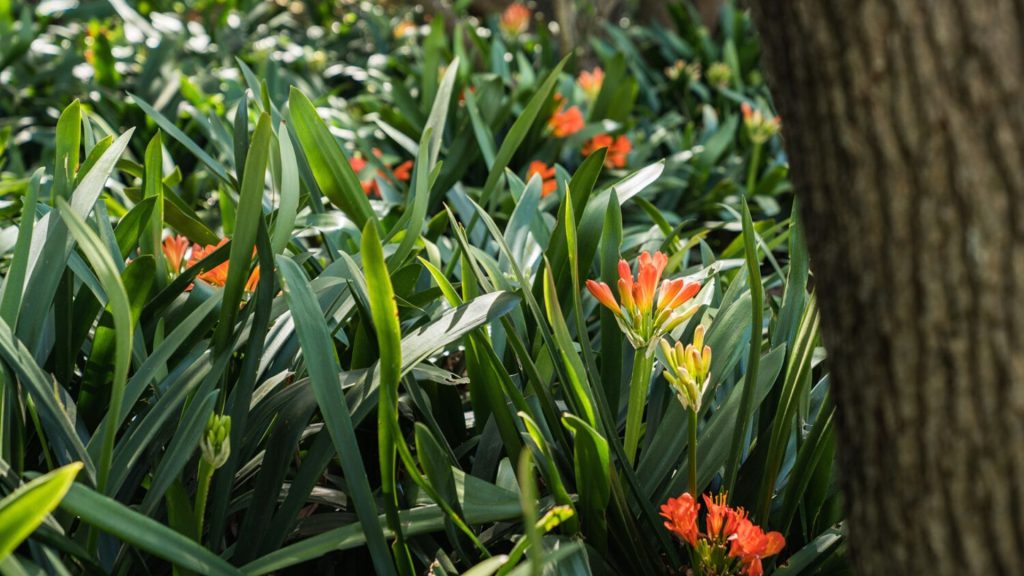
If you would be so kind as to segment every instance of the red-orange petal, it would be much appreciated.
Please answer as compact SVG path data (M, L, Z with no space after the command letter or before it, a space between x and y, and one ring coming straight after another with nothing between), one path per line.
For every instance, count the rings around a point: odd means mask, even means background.
M622 306L628 309L634 309L636 305L633 290L635 287L632 282L632 279L620 278L617 283L617 285Z
M774 531L768 533L766 536L767 542L763 556L766 557L778 554L785 547L785 540L783 536L780 532Z
M185 254L189 246L189 241L185 236L176 235L165 238L162 244L162 250L170 270L175 274L179 272L184 259Z
M619 278L626 283L630 291L632 290L633 280L632 271L628 262L621 258L618 265Z
M664 306L667 308L672 309L678 308L691 299L700 291L701 285L696 282L685 282L680 290L671 301L667 302Z
M400 181L406 182L410 180L411 176L411 172L414 164L412 160L406 160L395 167L393 171L396 178Z
M597 300L603 305L617 314L621 313L621 309L615 299L609 286L605 283L588 279L586 282L586 287Z

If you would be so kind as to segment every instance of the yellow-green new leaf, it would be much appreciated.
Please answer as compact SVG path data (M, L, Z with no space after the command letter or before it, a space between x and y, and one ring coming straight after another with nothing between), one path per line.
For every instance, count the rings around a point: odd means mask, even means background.
M74 462L35 479L20 487L0 501L0 560L4 559L25 540L44 520L49 513L57 507L83 466L82 462Z

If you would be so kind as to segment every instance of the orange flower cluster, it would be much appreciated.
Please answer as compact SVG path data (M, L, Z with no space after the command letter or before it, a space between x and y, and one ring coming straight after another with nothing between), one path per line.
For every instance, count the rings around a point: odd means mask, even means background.
M705 519L705 533L700 533L697 519L701 506L690 493L684 493L681 497L669 499L661 508L661 515L666 518L665 527L695 549L694 561L700 565L700 573L728 575L763 576L762 560L779 553L785 545L785 539L780 532L767 532L750 521L742 507L732 508L727 505L725 493L712 497L704 494L703 499L708 510ZM728 547L728 554L714 553Z
M542 180L542 197L546 197L557 190L557 182L555 178L556 171L554 167L548 165L541 161L532 161L528 168L527 175L527 182L535 175L539 175Z
M189 268L208 256L218 248L226 243L228 239L222 239L218 244L203 246L196 244L189 244L188 239L182 236L170 236L163 241L162 248L171 276L176 276L185 268ZM229 262L225 261L219 265L198 275L199 279L211 285L222 287L226 284L228 276ZM245 291L254 292L259 279L259 266L256 266L245 285ZM185 255L191 247L190 256L185 264Z
M752 108L748 102L741 103L741 111L744 123L751 141L757 144L762 144L766 142L779 132L781 128L781 118L777 116L769 118L760 111Z
M601 67L597 67L590 71L583 71L578 75L577 83L588 100L592 101L596 100L602 88L605 75Z
M582 151L583 155L587 156L602 148L607 148L604 164L606 168L625 168L628 161L628 154L632 151L632 146L631 142L627 136L621 135L616 137L606 134L601 134L588 141L583 147Z
M352 156L349 160L349 164L352 169L360 179L361 186L367 196L380 196L380 190L376 180L377 176L384 178L387 182L392 182L390 176L384 170L378 170L375 172L368 170L369 164L365 159L360 156ZM411 172L414 164L412 160L406 160L393 168L388 166L398 181L407 182L411 179ZM382 155L380 150L375 148L372 153L379 159Z
M636 349L647 348L656 344L659 339L693 315L698 310L698 305L681 308L699 292L701 284L681 278L661 281L661 277L668 262L667 256L660 251L653 254L646 252L640 253L637 276L635 280L630 266L624 259L619 262L619 279L617 285L621 304L616 301L609 286L603 282L587 280L586 287L599 302L613 312L619 326ZM655 303L655 290L658 298Z
M549 120L548 124L556 138L564 138L575 134L584 128L585 121L581 111L578 106L572 106L566 109L560 109L555 112Z
M532 14L529 8L522 4L517 2L508 6L502 14L500 24L501 30L510 36L516 36L526 32L529 28L529 25Z

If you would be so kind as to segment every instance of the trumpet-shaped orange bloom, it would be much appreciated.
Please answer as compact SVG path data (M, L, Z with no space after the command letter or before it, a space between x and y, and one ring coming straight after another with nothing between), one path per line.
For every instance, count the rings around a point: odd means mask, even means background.
M348 161L350 166L354 172L358 175L366 168L367 164L366 160L359 156L352 156Z
M214 286L225 286L227 279L229 262L225 261L211 269L199 274L198 278ZM201 246L197 244L193 245L191 255L188 262L188 268L192 266L208 256L218 248L226 243L228 239L223 239L216 245Z
M546 164L541 161L532 161L528 168L527 175L527 182L535 175L539 175L542 180L542 197L546 197L557 190L557 182L555 178L556 172L555 168Z
M762 560L779 553L785 545L785 539L780 532L766 532L749 520L743 508L731 508L726 503L726 496L723 492L716 497L704 495L703 499L707 507L705 519L706 533L700 533L697 518L700 508L695 498L688 492L679 497L668 500L661 508L661 515L666 518L665 527L691 546L693 550L694 572L702 574L763 576Z
M588 100L592 101L596 100L602 88L605 75L601 67L597 67L590 71L584 71L579 74L577 81L579 86Z
M584 128L585 122L579 107L572 106L567 109L555 112L549 121L549 125L555 137L560 138L564 138L575 134Z
M199 274L198 278L214 286L222 287L227 283L229 268L229 261L226 260L215 267ZM227 239L222 239L218 244L205 246L205 247L195 244L192 247L191 255L188 262L188 267L191 267L212 253L227 242ZM245 285L245 291L250 292L254 291L259 279L259 266L256 266ZM255 255L255 247L253 253Z
M716 542L725 543L735 534L741 521L746 519L747 515L743 508L732 508L727 505L727 494L723 492L716 496L703 495L703 499L707 507L706 522L708 537Z
M605 167L613 169L618 168L624 168L628 162L628 154L632 151L632 146L631 142L627 136L621 135L616 137L606 134L601 134L593 138L584 144L582 151L583 155L588 156L594 152L602 148L606 148L607 150L604 162Z
M349 164L352 169L360 180L360 183L364 192L368 196L380 196L380 191L379 186L376 180L377 175L389 182L393 182L387 173L382 170L371 170L367 161L363 158L359 156L352 156L349 160ZM395 177L398 181L407 182L411 179L411 172L414 164L412 160L407 160L392 169ZM382 152L374 147L373 152L378 159L382 156Z
M661 506L660 515L667 519L664 525L669 530L691 545L696 547L699 534L697 523L697 516L701 505L689 493L685 493L681 496L670 500Z
M186 253L189 247L189 242L187 238L179 235L166 237L162 244L162 250L168 266L168 270L175 276L179 273Z
M738 521L735 533L731 537L731 547L728 556L739 558L744 568L745 576L763 576L762 559L778 554L785 545L785 540L780 532L766 532L748 519L744 518Z
M349 164L353 171L360 180L361 187L367 196L379 196L379 190L376 181L372 175L366 180L364 173L368 165L367 161L361 157L357 156L352 156L349 160Z
M642 252L638 259L638 270L635 279L628 261L622 260L618 264L620 278L617 283L619 302L615 301L607 284L592 280L586 281L586 286L599 302L613 312L620 327L635 348L652 347L661 336L669 332L695 313L699 306L682 307L700 291L700 283L682 279L660 280L669 259L661 252L654 253Z
M503 12L501 17L500 26L503 32L510 36L517 36L524 33L529 29L529 25L532 14L529 8L523 4L517 2L508 6Z
M393 169L393 173L398 180L404 182L408 182L411 178L411 172L414 164L412 160L406 160Z

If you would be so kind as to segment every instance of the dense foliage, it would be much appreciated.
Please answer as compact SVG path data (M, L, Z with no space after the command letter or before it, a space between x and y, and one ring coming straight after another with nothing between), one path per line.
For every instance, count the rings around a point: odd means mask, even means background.
M35 7L0 0L0 204L3 289L0 298L0 494L0 573L207 574L327 573L434 574L679 574L845 574L841 497L835 486L833 408L799 223L794 219L778 125L757 67L759 46L746 14L727 3L714 35L684 6L673 7L675 29L609 22L578 56L561 54L553 26L522 6L481 20L458 11L456 20L362 3L274 2L44 2Z

